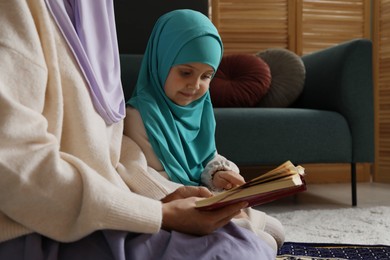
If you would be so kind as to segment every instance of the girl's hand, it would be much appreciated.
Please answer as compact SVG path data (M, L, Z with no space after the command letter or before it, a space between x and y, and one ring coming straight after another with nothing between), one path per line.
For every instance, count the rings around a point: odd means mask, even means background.
M245 183L245 182L244 178L238 173L230 170L228 171L219 171L213 174L213 184L216 188L229 190L230 189L243 184Z

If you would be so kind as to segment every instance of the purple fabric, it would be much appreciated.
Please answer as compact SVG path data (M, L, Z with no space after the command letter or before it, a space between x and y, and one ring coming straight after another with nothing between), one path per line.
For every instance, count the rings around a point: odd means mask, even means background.
M125 114L125 106L123 90L121 85L119 52L118 48L113 4L113 0L45 0L48 8L73 52L90 88L91 97L95 108L108 125L117 122L123 118Z
M98 231L76 242L68 243L60 243L36 234L29 235L5 242L0 244L0 259L31 260L38 260L45 259L52 260L61 259L84 260L90 259L99 260L106 260L110 259L121 260L129 259L134 260L155 260L187 259L185 260L198 259L242 259L249 260L253 259L262 260L275 259L276 253L265 243L248 230L239 227L231 223L209 235L205 236L193 236L175 232L168 232L163 230L156 234L141 234L129 233L118 231Z

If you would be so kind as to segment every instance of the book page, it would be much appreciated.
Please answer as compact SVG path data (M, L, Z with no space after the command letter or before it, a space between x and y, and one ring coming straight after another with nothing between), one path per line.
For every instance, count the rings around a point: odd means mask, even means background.
M233 200L239 198L246 197L258 194L265 193L273 191L301 185L303 184L300 175L297 174L293 176L289 176L276 180L278 181L268 183L265 185L251 186L247 188L243 189L240 190L235 193L231 194L227 197L223 198L221 201Z
M220 193L209 198L197 201L197 207L199 207L212 204L217 202L235 199L239 198L272 191L289 187L302 185L301 175L303 175L304 169L299 166L295 167L289 160L281 165L274 169L258 177L253 179L242 185L226 191Z

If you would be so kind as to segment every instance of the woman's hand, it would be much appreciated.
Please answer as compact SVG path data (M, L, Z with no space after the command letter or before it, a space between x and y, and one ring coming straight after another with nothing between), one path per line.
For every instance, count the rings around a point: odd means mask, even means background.
M174 230L180 232L197 235L204 235L212 233L215 230L227 224L232 218L241 213L241 209L247 206L246 202L237 203L223 208L211 211L203 211L195 208L195 202L201 198L198 197L186 197L188 198L171 200L168 202L163 202L162 208L163 214L162 228L166 230ZM171 198L177 196L172 194Z
M216 188L228 190L237 186L244 184L245 182L244 178L238 173L233 171L217 171L213 176L213 184Z
M192 197L198 197L205 198L210 197L213 195L206 187L200 186L182 186L177 189L172 193L168 195L160 201L164 203L166 203L174 200L187 198Z

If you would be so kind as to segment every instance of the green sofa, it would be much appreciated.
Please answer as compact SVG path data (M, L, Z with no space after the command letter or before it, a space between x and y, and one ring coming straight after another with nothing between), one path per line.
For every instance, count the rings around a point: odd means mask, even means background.
M372 69L372 46L371 41L363 39L356 39L326 49L302 56L306 71L305 86L298 100L289 108L215 108L215 115L217 124L216 137L217 148L220 153L241 166L277 165L289 159L296 164L311 163L351 163L352 205L357 205L356 188L356 163L372 163L374 159L374 119ZM122 54L121 59L122 79L126 100L130 97L137 78L137 74L143 55Z

